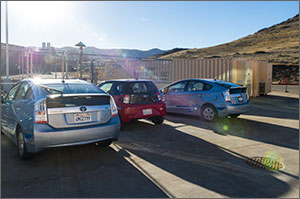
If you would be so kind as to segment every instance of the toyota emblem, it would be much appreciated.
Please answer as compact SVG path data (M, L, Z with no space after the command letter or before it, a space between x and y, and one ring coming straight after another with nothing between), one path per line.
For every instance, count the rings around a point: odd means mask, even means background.
M88 109L84 106L81 106L80 109L80 111L84 112Z

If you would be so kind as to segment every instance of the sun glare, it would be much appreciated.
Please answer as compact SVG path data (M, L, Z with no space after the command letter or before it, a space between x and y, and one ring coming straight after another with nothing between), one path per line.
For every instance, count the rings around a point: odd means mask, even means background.
M68 9L67 2L53 1L19 1L15 2L9 2L8 6L10 11L15 12L24 19L29 20L33 23L41 23L54 22L58 20L62 20L62 18L68 14Z

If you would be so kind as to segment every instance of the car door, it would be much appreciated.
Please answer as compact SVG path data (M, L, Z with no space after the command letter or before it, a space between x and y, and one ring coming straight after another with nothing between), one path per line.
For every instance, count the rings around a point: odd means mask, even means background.
M28 82L24 81L20 86L16 94L14 99L15 99L12 104L12 108L14 116L13 116L16 120L16 122L20 124L25 135L28 133L33 131L33 122L32 124L34 109L34 98L30 84Z
M12 138L13 138L14 131L16 124L16 120L14 117L13 106L15 95L19 89L20 83L18 83L9 90L2 104L2 108L1 117L3 127L3 131Z
M122 82L114 82L112 88L111 86L110 92L114 99L117 106L118 110L120 110L122 106L123 100L122 94L124 93L124 83Z
M188 107L187 109L189 113L195 115L199 115L201 106L203 105L205 96L209 94L209 91L208 91L211 87L211 86L205 83L200 80L192 80L188 82L188 83L185 94L183 95L184 101L186 101Z
M167 93L164 94L166 107L168 112L175 112L182 111L185 107L185 103L183 100L182 96L184 93L185 88L187 84L187 81L180 81L169 86L167 90Z

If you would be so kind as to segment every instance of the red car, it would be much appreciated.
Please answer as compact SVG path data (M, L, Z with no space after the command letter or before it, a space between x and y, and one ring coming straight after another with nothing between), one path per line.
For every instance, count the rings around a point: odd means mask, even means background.
M116 103L121 121L121 129L123 128L125 123L130 121L134 119L142 119L146 118L151 120L155 124L159 124L163 123L166 112L166 108L165 103L161 101L161 97L159 91L156 86L152 81L146 80L135 80L127 79L125 80L110 80L101 82L98 86L100 89L112 95Z

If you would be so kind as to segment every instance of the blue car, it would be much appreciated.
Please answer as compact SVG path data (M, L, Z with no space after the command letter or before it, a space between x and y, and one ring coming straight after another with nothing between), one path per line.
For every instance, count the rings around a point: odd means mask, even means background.
M2 107L1 118L1 132L8 136L18 147L19 156L23 160L29 158L32 154L47 148L54 147L76 145L99 142L99 145L108 146L114 141L118 139L120 128L120 121L116 105L113 98L92 84L81 80L65 80L51 79L47 80L35 79L26 79L19 82L11 88L5 96L1 98Z
M247 88L230 82L220 80L212 79L186 79L175 82L164 87L160 91L163 95L162 97L165 102L167 112L180 113L184 114L201 116L205 120L210 122L215 120L219 117L224 117L228 116L233 117L237 117L241 114L246 113L249 111L250 104L249 97L247 93Z

